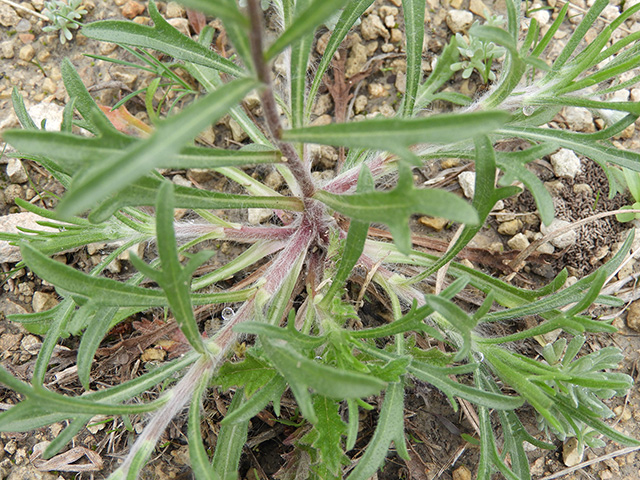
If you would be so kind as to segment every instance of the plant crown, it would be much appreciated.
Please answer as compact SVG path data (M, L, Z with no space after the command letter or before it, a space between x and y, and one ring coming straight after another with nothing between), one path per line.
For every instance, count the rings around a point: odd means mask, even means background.
M408 458L403 419L405 390L418 380L443 391L456 410L461 400L477 410L479 434L466 440L480 444L479 479L490 479L497 470L508 479L530 479L524 441L545 449L554 447L531 436L521 425L516 409L526 403L536 410L542 428L562 438L575 436L582 445L599 445L601 435L624 444L640 444L603 422L613 414L604 401L629 390L632 378L616 371L622 353L613 347L580 356L586 333L616 331L612 325L582 313L593 304L620 305L618 300L599 291L623 260L633 238L599 270L566 287L566 270L541 289L527 291L453 260L483 227L496 202L519 194L518 182L533 193L541 220L548 225L554 218L553 200L541 181L526 168L529 163L564 147L595 161L612 178L618 167L640 172L640 154L616 148L607 141L638 119L640 103L609 101L606 95L630 84L616 80L640 64L638 33L611 42L612 34L640 8L638 3L605 27L586 46L583 40L609 1L595 0L556 59L543 56L568 11L567 3L543 35L532 18L523 37L521 1L507 0L506 26L474 25L470 37L506 57L494 84L480 99L444 90L454 75L466 46L454 35L425 79L422 69L425 0L402 0L406 41L406 90L395 116L311 127L311 113L331 61L349 31L374 0L271 0L268 15L277 15L282 27L270 43L265 41L262 6L255 0L240 9L234 0L180 0L183 5L220 19L234 50L229 58L210 48L215 30L206 26L195 40L180 34L148 3L153 26L109 20L87 24L81 31L88 38L117 43L136 56L140 68L157 72L145 95L152 128L123 113L99 108L69 61L61 66L69 99L60 131L45 131L33 123L17 90L12 99L23 129L4 132L4 140L19 150L12 155L40 163L67 189L53 212L19 201L21 207L42 216L42 224L56 230L2 235L1 239L19 242L25 265L56 288L62 301L49 311L11 317L45 338L28 383L0 368L0 381L24 399L0 416L0 431L28 431L66 419L69 425L45 448L44 459L57 454L97 414L121 417L126 426L133 415L149 414L149 421L112 479L137 477L170 420L188 406L189 455L197 479L236 478L251 418L269 405L280 416L282 395L289 390L305 423L292 440L297 449L281 478L368 479L382 466L392 443L400 458ZM118 385L98 390L91 379L96 350L113 327L150 308L163 309L188 341L190 351ZM446 190L415 185L412 170L440 158L458 158L474 164L475 194L471 203ZM78 376L86 392L79 396L59 394L46 387L47 370L58 340L70 335L81 336L77 357ZM442 217L460 225L457 238L442 257L413 247L410 222L414 214ZM234 396L220 428L212 458L201 440L201 400L213 387ZM585 107L615 119L601 131L588 134L544 127L564 107ZM226 178L237 187L224 192L174 184L158 173L163 169L204 169ZM91 271L84 272L51 259L55 254L100 241L113 248ZM249 137L239 148L211 148L200 133L227 114ZM324 181L311 174L311 144L338 146L342 153L333 178ZM383 397L375 430L358 462L348 457L359 435L359 410L373 408L372 397ZM120 282L103 274L108 265L133 246L148 244L157 257L128 256L137 273ZM557 330L565 332L535 360L516 353L512 344ZM226 311L219 330L204 336L193 310L200 305ZM376 326L362 311L375 295L390 306L392 322ZM320 27L341 11L317 68L311 49ZM540 323L507 335L492 333L491 324L535 315ZM246 247L222 267L210 263L220 253L202 247L226 242ZM245 170L257 166L279 172L287 186L276 191ZM192 98L179 112L152 102L172 88L181 100ZM469 286L484 299L469 312L455 298ZM269 222L257 226L241 220L251 208L272 211ZM252 91L258 94L263 116L254 119L241 105ZM494 143L510 138L526 141L523 151L495 151ZM466 106L451 113L425 114L437 101ZM169 385L154 401L131 401L156 385ZM275 87L271 67L276 59L285 64L287 73ZM394 242L383 241L371 224L386 225ZM198 220L175 220L176 209L188 209ZM184 71L197 81L203 93L186 83ZM428 348L425 339L437 340L444 348ZM243 353L236 347L241 340L251 340ZM485 82L495 75L482 64ZM164 63L153 56L152 51L164 53ZM437 275L436 290L426 286Z

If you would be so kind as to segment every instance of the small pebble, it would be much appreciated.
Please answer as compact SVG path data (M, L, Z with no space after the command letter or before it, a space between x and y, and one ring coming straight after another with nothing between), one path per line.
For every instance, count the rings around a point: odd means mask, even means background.
M468 30L471 25L473 21L473 15L470 11L456 10L450 10L447 14L446 19L446 23L450 30L454 33L462 33Z
M555 236L550 240L551 244L560 249L566 248L574 244L578 238L575 230L570 230L565 233ZM554 219L549 226L542 224L540 228L542 234L547 235L560 229L569 226L570 222L558 219Z
M582 461L584 452L584 448L580 448L579 441L574 437L572 437L567 439L564 443L563 448L563 460L564 464L568 467L574 466Z
M17 184L22 184L27 182L28 176L21 161L15 158L9 158L6 168L6 173L12 183Z
M34 312L40 312L48 310L54 307L59 303L55 295L39 291L36 291L33 295L32 303L32 307Z
M369 95L373 98L380 98L388 96L389 93L383 85L375 82L368 85L368 89Z
M565 177L574 178L581 170L581 163L579 157L571 150L563 148L550 156L551 163L553 167L555 175L558 177Z
M29 44L30 45L25 45L21 48L20 48L18 56L23 61L27 62L31 61L34 57L36 52L33 46Z
M174 1L167 2L166 11L166 18L178 18L186 16L186 11L181 5Z
M142 14L145 10L145 6L133 0L129 0L121 9L121 12L123 16L129 19L133 19L133 18Z
M498 227L498 233L509 236L515 236L519 232L523 225L522 221L517 218L516 219L509 221L501 223Z
M466 172L461 172L458 176L458 182L462 189L464 194L468 199L472 199L474 195L475 189L475 172L464 171Z
M627 316L626 320L627 326L631 329L635 331L640 332L640 300L637 300L631 303L627 311Z
M452 480L471 480L472 476L471 472L466 466L462 465L461 466L455 469L452 474Z
M418 219L418 222L436 231L441 231L445 227L446 227L450 220L444 218L436 217L423 216Z
M518 233L507 241L508 246L513 250L522 251L526 249L530 244L530 243L526 236L522 233Z
M154 348L147 348L142 354L140 358L142 362L161 361L165 359L166 355L166 351L162 349Z
M370 14L362 19L361 26L360 30L361 30L362 37L366 40L374 40L380 36L387 40L388 40L390 35L389 32L378 15L376 14Z

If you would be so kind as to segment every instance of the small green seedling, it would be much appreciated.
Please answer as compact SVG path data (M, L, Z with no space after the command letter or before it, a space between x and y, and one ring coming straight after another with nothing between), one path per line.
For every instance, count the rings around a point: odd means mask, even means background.
M69 0L69 3L62 0L45 1L45 6L44 15L48 17L52 24L44 27L43 31L50 32L60 31L59 36L62 45L73 38L71 31L77 29L80 25L79 21L88 11L82 7L82 0Z
M451 65L451 71L456 71L463 70L462 77L467 80L470 77L474 70L478 72L485 84L496 80L496 76L492 69L493 62L505 55L505 49L492 42L484 40L473 35L473 26L467 39L462 34L457 33L455 38L460 55L465 59ZM493 27L501 27L504 23L504 18L501 16L492 16L487 20L486 25ZM475 21L474 27L479 26L479 22Z
M622 173L624 180L635 202L631 205L624 206L620 209L627 210L640 210L640 173L622 167ZM616 215L616 219L620 222L624 223L629 222L635 219L640 219L640 213L628 212L630 213L621 213Z

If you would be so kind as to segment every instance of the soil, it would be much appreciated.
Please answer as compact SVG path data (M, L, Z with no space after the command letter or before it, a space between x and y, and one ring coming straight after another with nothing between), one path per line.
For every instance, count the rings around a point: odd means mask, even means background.
M35 16L0 3L0 130L17 126L10 99L13 86L24 95L27 106L41 105L50 123L68 99L60 76L61 59L69 57L100 104L111 106L127 94L147 85L153 75L136 69L83 56L87 53L131 60L128 53L74 33L74 39L61 46L55 33L42 32L45 23ZM345 43L344 60L330 73L312 118L316 124L347 118L365 118L372 115L393 115L398 93L403 91L402 17L397 15L396 24L370 39L360 27ZM462 440L460 433L475 434L466 414L454 412L446 398L430 385L415 381L406 396L406 432L411 460L404 462L392 451L384 468L378 474L379 479L470 479L478 462L478 450ZM0 433L0 479L104 478L115 469L146 419L133 417L133 432L126 431L119 419L97 418L75 438L68 450L82 456L79 461L59 462L53 471L41 472L42 464L33 453L35 446L56 437L65 425L58 423L31 433ZM0 365L26 381L30 376L42 338L5 319L6 315L45 310L58 302L54 288L11 260L1 264L5 273L0 294ZM559 248L546 244L544 256L532 256L513 282L533 287L543 284L566 267L572 277L580 278L603 264L634 225L618 223L612 216L597 220L576 229L577 239L571 246ZM558 218L572 222L628 204L630 200L619 194L609 200L607 179L599 166L582 157L580 173L573 178L557 178L548 156L530 165L552 193ZM145 348L154 346L163 332L169 339L176 332L167 329L156 311L135 317L107 338L94 377L105 386L121 382L160 359L145 357ZM525 191L496 213L475 242L475 254L463 260L500 276L500 262L512 257L511 239L521 233L530 242L539 237L540 221L531 195ZM270 480L293 455L289 441L297 428L277 421L270 410L266 410L252 421L245 453L241 461L240 478ZM21 198L45 208L51 208L62 189L39 165L24 160L24 174L0 171L0 216L21 211L14 199ZM142 478L191 479L186 442L186 417L175 417L145 471ZM585 451L585 460L596 460L575 473L567 472L564 478L636 479L640 474L640 460L633 451L605 460L602 456L622 449L611 442L605 448ZM618 310L593 310L592 315L611 318L620 331L613 335L588 335L585 353L612 345L622 348L625 358L620 370L636 378L640 335L625 324L626 308ZM478 11L477 0L428 0L427 37L423 54L425 74L452 33L444 18L451 9ZM47 376L48 388L79 395L83 392L74 371L77 337L62 340ZM145 2L97 2L85 0L87 22L126 15L142 23L148 21ZM640 393L635 386L625 398L615 398L608 403L618 416L611 421L627 434L640 438ZM534 449L528 451L535 480L563 471L562 442L553 439L558 448L553 451ZM208 428L201 431L206 444L212 446L230 399L226 392L212 392L204 403ZM443 160L418 171L426 183L437 177L440 186L459 192L458 175L470 167ZM629 306L639 297L635 291L636 262L629 262L607 292L622 297ZM429 219L415 218L415 235L429 239L430 250L441 251L454 232L430 227ZM85 270L102 257L104 246L95 246L57 256L58 260ZM177 182L189 182L218 189L227 182L223 177L192 171L165 172ZM601 128L597 118L577 118L569 112L561 112L551 123L580 130ZM209 141L224 145L243 142L226 119L208 133ZM316 151L315 175L328 175L342 153L329 147ZM475 73L467 81L458 76L449 88L475 97L487 88ZM369 440L377 417L375 410L364 415L359 440L351 455L357 459ZM174 15L173 23L194 33L185 11L159 1L160 13ZM640 151L640 138L631 127L613 144ZM378 13L383 19L402 3L398 0L377 0L369 13ZM143 121L148 121L142 95L127 102L127 108ZM563 25L550 49L557 54L575 23L573 19ZM15 393L0 386L0 409L7 409L20 400ZM526 407L519 413L530 432L537 432L535 415ZM281 184L268 169L257 169L251 173L272 182L276 189ZM296 412L293 400L283 398L283 418L292 419ZM371 305L372 321L383 321L384 305ZM503 0L483 2L491 13L503 12ZM238 254L238 247L228 244L219 246L228 259ZM42 12L43 0L22 1L24 7ZM130 267L124 259L118 271L109 272L115 277L126 277ZM200 317L210 323L220 316L218 311L200 311ZM551 7L551 23L562 2L548 0L541 5ZM575 16L586 6L585 0L573 2ZM535 344L523 347L528 355L538 355ZM159 392L150 390L145 396L152 398ZM320 34L317 49L321 52L322 38ZM434 108L450 109L445 103ZM116 352L114 345L127 347Z

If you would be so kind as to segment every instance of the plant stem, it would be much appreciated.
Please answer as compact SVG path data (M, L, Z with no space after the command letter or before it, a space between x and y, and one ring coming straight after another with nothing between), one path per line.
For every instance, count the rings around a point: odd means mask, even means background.
M50 19L44 15L37 12L29 9L25 7L10 0L0 0L1 2L11 6L16 9L18 9L28 13L44 20L48 22L50 21Z
M249 35L251 51L258 79L266 85L259 94L262 103L264 114L268 128L276 144L287 161L287 165L299 184L304 197L312 197L315 192L315 188L311 176L294 147L289 143L281 141L281 135L282 127L273 91L269 66L265 61L263 53L263 25L262 12L258 0L248 0L248 6L251 28Z

